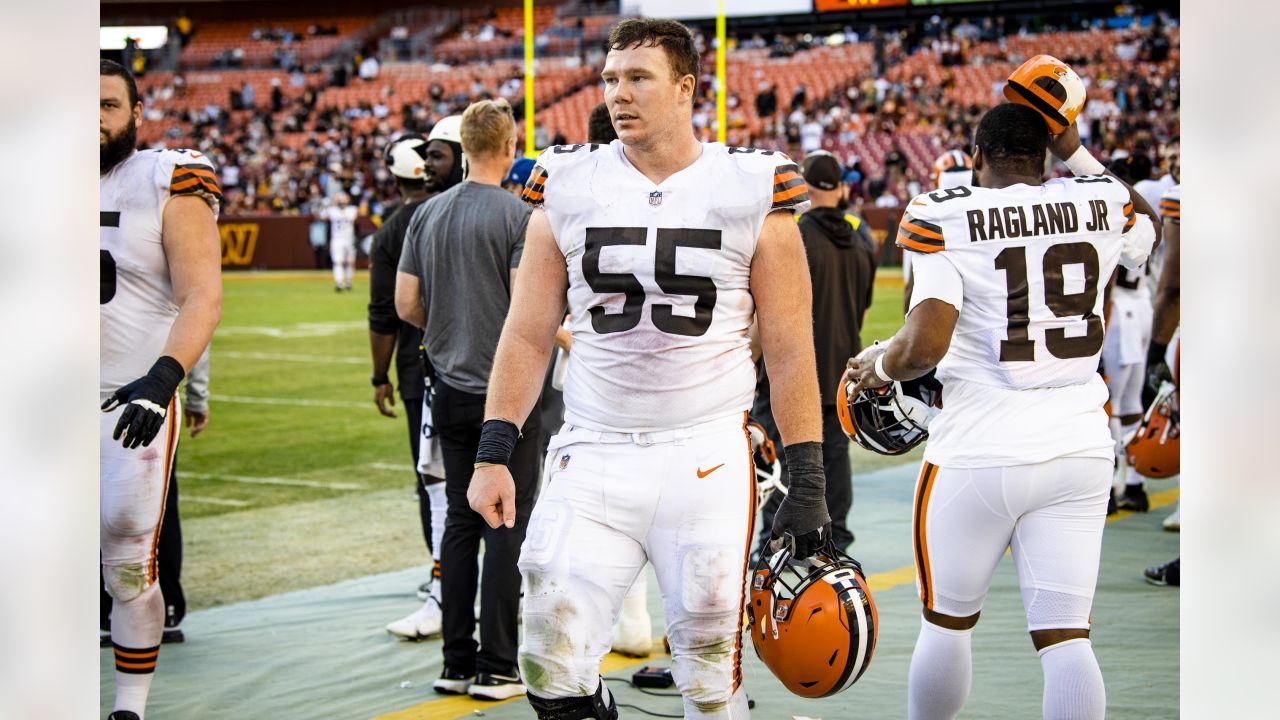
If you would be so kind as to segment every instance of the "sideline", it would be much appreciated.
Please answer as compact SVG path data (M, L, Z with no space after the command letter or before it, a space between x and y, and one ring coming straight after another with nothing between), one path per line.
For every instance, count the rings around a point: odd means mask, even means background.
M474 700L467 696L451 696L430 701L401 710L375 717L371 720L455 720L483 715L485 709L507 704L517 700L524 700L523 696L495 702ZM874 574L867 578L868 585L873 592L887 591L915 581L915 565L906 565L893 570ZM630 668L643 666L669 656L665 653L656 653L645 659L630 658L609 652L601 663L601 676ZM1173 488L1149 495L1150 511L1174 503L1179 498L1180 488ZM1108 524L1135 515L1133 511L1121 510L1105 519ZM662 647L662 637L654 639L655 647Z

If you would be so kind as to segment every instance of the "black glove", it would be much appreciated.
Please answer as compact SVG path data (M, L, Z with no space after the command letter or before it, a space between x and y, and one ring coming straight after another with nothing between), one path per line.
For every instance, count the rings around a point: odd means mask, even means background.
M1144 410L1152 405L1161 386L1165 382L1173 382L1173 375L1166 361L1167 345L1153 340L1149 345L1146 367L1146 381L1142 393L1142 402Z
M822 462L822 445L818 442L806 442L784 447L784 453L789 479L788 490L774 517L773 528L774 542L792 543L792 558L799 560L813 556L819 550L829 533L830 520L825 499L825 475Z
M146 375L119 388L102 404L101 409L107 413L122 404L128 403L122 412L112 435L113 439L120 440L123 434L122 446L129 449L149 445L159 431L165 420L170 403L185 373L180 363L170 356L161 356Z

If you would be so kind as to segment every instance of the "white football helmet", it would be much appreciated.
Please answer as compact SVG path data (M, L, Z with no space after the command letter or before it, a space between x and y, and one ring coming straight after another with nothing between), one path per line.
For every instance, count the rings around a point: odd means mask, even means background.
M747 427L757 481L757 507L762 507L775 490L780 491L785 496L787 491L780 481L782 468L774 444L761 424L754 420L748 420Z

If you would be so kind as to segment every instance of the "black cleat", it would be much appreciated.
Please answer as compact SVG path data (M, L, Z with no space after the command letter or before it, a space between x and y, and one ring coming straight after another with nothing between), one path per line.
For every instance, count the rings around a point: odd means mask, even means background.
M135 712L124 710L116 710L108 716L107 720L141 720Z
M437 693L455 695L462 695L467 693L475 679L475 675L469 675L445 666L440 676L433 684L433 688Z
M1106 513L1107 516L1112 516L1118 511L1117 504L1114 493L1112 493L1109 497Z
M1149 500L1144 488L1140 485L1126 485L1124 490L1117 501L1117 508L1119 509L1145 513L1149 511Z
M1144 576L1149 584L1160 586L1172 586L1176 587L1180 586L1180 557L1162 565L1147 568L1144 572Z

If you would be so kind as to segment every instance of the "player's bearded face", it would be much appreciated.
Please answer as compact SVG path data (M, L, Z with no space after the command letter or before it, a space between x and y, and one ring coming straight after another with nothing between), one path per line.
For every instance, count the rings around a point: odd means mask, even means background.
M100 172L105 172L127 157L135 149L137 142L137 124L131 112L126 124L113 132L111 128L100 126Z
M429 143L424 160L425 164L424 180L427 191L435 192L444 189L444 184L451 175L455 160L453 149L447 143L434 140Z

